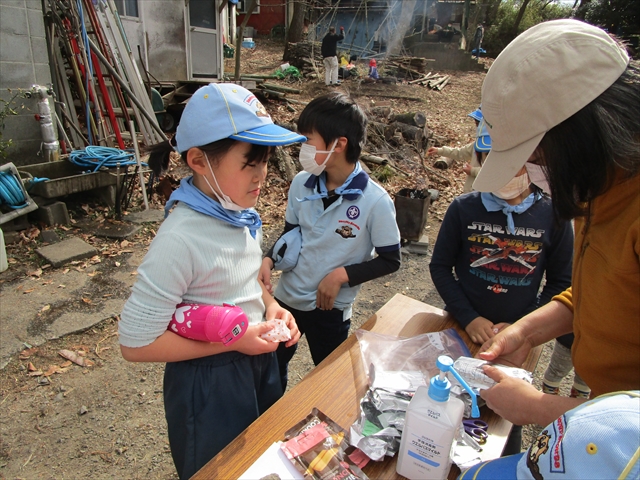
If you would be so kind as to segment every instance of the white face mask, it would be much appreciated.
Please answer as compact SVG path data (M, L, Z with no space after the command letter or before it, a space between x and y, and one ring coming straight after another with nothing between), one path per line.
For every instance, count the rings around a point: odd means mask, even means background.
M301 145L299 160L304 171L317 176L323 172L329 159L334 151L338 141L337 138L333 145L329 151L317 151L315 146L305 143ZM315 159L317 153L327 153L328 155L322 164L318 164Z
M531 182L539 187L546 193L550 195L551 191L546 176L546 167L545 167L528 162L525 165Z
M515 177L508 183L503 187L497 191L491 192L496 196L505 200L509 200L517 197L527 190L529 188L530 182L528 174L525 172L524 174Z
M233 202L230 197L225 194L220 187L214 174L207 156L205 152L203 151L206 159L208 168L217 187L221 194L220 196L215 189L214 189L209 181L206 176L203 176L205 181L213 193L217 198L222 207L228 210L235 211L241 211L247 209Z

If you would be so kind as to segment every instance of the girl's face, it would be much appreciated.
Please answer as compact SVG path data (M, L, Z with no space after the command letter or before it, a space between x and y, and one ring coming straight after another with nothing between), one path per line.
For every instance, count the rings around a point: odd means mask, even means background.
M267 158L249 163L248 157L252 147L250 143L236 142L224 156L217 162L212 162L211 167L218 184L213 179L208 168L202 173L208 178L209 182L219 195L226 194L235 203L244 208L250 208L255 206L267 174ZM211 194L212 198L216 196Z

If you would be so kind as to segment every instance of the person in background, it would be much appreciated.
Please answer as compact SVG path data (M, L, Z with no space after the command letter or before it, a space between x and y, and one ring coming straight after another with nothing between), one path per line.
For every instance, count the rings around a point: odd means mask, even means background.
M437 155L464 162L463 171L467 176L464 184L463 193L467 193L471 192L473 183L481 167L482 161L490 149L490 138L486 132L486 127L479 127L482 120L482 110L479 108L467 115L475 121L476 127L476 138L483 137L481 142L473 141L463 147L456 148L446 147L430 147L427 151L427 156Z
M480 192L500 190L524 164L534 162L545 169L557 217L564 219L575 218L575 236L572 287L488 340L481 348L480 359L520 367L532 348L564 334L573 332L572 360L575 370L590 388L593 396L624 390L640 390L640 183L640 64L630 59L625 49L603 30L577 20L565 19L541 23L522 33L506 47L491 66L482 88L483 114L492 139L492 148L473 186ZM529 384L503 375L498 369L486 366L484 372L498 383L481 393L489 408L513 423L546 425L586 400L545 394Z
M282 395L276 355L278 344L260 337L273 328L271 320L283 319L291 331L290 347L296 343L300 335L293 316L279 305L258 279L261 262L262 222L254 208L266 177L268 157L273 146L305 141L305 137L275 125L262 105L250 91L233 84L211 84L196 91L185 108L175 136L177 150L193 172L193 176L185 178L171 196L165 209L168 214L137 271L137 280L123 309L119 323L119 337L123 358L133 362L166 362L163 389L170 448L179 478L190 478ZM233 344L189 340L167 329L177 305L184 302L208 305L236 304L250 321L246 333ZM157 175L167 168L172 146L166 142L152 147L148 163Z
M399 270L401 262L400 234L396 221L394 204L387 192L364 172L358 161L365 138L367 121L365 114L352 98L337 91L319 97L310 102L301 113L298 123L299 131L307 133L307 142L301 146L300 162L304 170L295 177L290 187L283 235L263 259L261 278L268 289L271 285L271 268L283 270L274 296L282 306L293 313L300 330L306 336L313 361L316 366L347 338L354 300L363 283ZM283 389L286 389L288 364L297 348L281 345L277 350Z
M479 58L481 51L481 46L484 36L484 25L481 23L479 23L476 29L474 37L474 44L475 58Z
M335 27L331 26L328 32L323 39L321 45L321 52L325 69L325 84L328 86L339 85L338 74L339 64L337 56L337 43L344 39L344 27L340 26L340 34L336 34Z
M369 67L368 78L374 81L374 82L379 80L379 76L377 67L377 63L376 59L370 59L369 63Z

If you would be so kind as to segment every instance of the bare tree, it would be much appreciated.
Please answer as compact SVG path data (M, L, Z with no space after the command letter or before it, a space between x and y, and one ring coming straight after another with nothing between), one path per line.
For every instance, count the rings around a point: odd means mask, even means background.
M530 0L523 0L515 20L513 27L513 32L514 38L518 33L518 29L524 15L527 6Z
M293 0L294 7L292 19L288 29L285 43L285 47L283 56L283 60L286 60L288 55L289 43L295 43L299 42L303 39L304 29L304 21L307 10L307 4L305 0Z
M235 70L234 77L236 83L240 81L241 53L241 49L244 29L246 26L250 17L258 4L258 0L249 0L247 12L239 29L237 33L235 55L236 55Z

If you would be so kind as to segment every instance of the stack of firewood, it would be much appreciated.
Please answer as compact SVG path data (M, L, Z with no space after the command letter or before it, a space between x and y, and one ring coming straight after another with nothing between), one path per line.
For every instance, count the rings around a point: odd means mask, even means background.
M410 84L418 84L439 91L443 89L449 81L451 77L450 75L439 74L430 72L430 73L419 78L408 82Z

